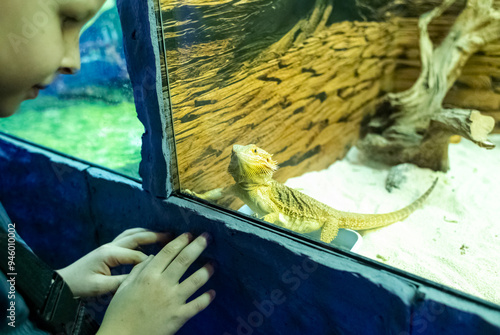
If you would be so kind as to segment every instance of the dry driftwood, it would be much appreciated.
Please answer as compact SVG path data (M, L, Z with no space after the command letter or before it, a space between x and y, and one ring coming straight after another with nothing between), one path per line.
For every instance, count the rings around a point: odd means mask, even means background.
M495 133L500 133L500 40L496 40L482 47L473 55L469 59L463 68L461 74L443 100L443 106L450 108L455 107L480 110L482 114L494 117L496 121ZM394 46L398 51L398 57L392 83L393 87L389 88L391 92L399 92L409 89L416 81L420 74L420 59L418 31L418 19L410 18L398 18L393 20L398 29L394 39ZM443 40L456 19L456 16L445 15L439 18L434 19L428 28L429 34L435 45Z
M388 94L378 109L378 113L367 125L365 137L358 143L359 147L371 157L390 164L411 163L437 170L445 171L449 168L447 156L449 137L454 134L458 134L484 148L490 149L495 146L486 139L494 127L494 119L475 110L455 108L443 108L442 103L445 96L460 74L469 57L485 44L500 38L500 12L493 8L492 0L469 0L447 35L438 47L434 48L428 33L428 26L431 21L439 16L453 4L456 0L445 0L442 4L419 18L421 70L420 76L411 88L402 92Z

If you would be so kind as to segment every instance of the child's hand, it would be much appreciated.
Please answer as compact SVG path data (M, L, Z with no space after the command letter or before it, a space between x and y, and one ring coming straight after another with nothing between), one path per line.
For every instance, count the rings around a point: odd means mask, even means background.
M63 278L70 288L74 296L80 297L95 296L110 292L114 292L124 280L127 275L119 275L111 276L110 268L124 264L137 264L147 259L147 256L143 253L134 249L140 245L151 244L161 241L166 242L166 234L162 233L157 233L141 228L127 230L118 236L111 242L101 246L65 268L57 271Z
M186 300L208 281L214 270L210 262L180 283L179 280L188 268L206 247L208 243L206 233L191 242L192 238L190 234L183 234L165 246L155 257L151 256L145 261L135 267L117 291L109 306L98 334L102 335L107 334L140 334L157 335L173 334L186 322L192 317L207 307L215 297L215 291L210 290L186 304Z

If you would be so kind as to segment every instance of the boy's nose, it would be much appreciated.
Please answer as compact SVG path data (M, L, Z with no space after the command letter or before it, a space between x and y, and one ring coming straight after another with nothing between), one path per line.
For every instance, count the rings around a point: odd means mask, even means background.
M79 71L81 66L80 61L79 39L79 35L75 34L70 34L74 36L67 36L65 47L65 53L60 65L59 69L59 73L64 74L75 74Z
M67 53L63 59L59 68L59 73L64 74L76 74L80 69L80 59L79 46L77 45L75 49L77 50L71 52L67 52Z
M72 75L77 73L79 71L75 68L67 67L62 67L59 69L59 73L68 75Z

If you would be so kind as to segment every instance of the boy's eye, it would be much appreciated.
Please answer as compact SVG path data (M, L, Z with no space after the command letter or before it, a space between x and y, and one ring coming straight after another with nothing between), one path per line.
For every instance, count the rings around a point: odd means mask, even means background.
M75 23L79 21L77 19L72 17L66 17L68 16L64 17L63 22L66 23Z

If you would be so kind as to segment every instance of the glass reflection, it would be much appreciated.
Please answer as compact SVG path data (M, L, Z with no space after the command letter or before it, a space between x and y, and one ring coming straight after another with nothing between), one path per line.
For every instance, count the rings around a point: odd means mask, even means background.
M75 75L60 75L54 83L40 93L37 99L24 102L18 112L10 118L0 120L0 131L2 131L109 168L139 179L138 170L140 160L141 136L145 129L137 118L130 81L128 75L123 48L121 27L115 1L108 0L96 18L88 24L80 39L81 61L81 71Z

